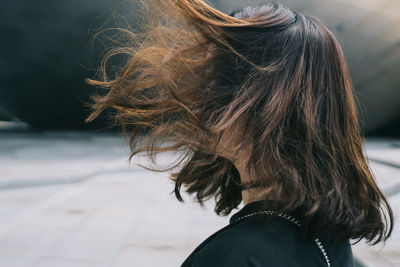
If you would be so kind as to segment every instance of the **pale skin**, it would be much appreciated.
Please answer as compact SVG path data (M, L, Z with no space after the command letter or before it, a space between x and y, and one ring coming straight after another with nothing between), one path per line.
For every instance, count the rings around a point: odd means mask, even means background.
M240 126L234 126L224 132L219 145L219 150L218 154L226 158L231 160L239 172L240 174L240 178L242 183L247 182L251 180L257 180L257 178L252 168L251 167L249 171L245 168L249 161L250 151L251 153L251 148L247 148L239 153L235 152L233 148L242 141L238 130ZM257 188L249 190L242 190L242 200L245 205L252 202L265 199L265 189L261 188Z
M265 199L265 189L259 188L254 188L256 189L244 190L242 192L242 200L244 204L245 205L251 202L252 202ZM240 163L245 162L247 162L243 160L239 160L233 164L235 165L235 166L238 170L240 174L241 180L242 183L247 182L251 180L257 180L254 173L252 168L250 172L246 171L245 170L245 165Z

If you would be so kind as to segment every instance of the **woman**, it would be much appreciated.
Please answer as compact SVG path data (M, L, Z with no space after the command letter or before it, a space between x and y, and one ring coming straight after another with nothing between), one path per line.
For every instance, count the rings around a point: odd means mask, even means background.
M243 201L244 207L230 218L230 224L208 238L184 261L183 266L354 266L349 239L358 240L365 239L373 244L386 240L390 235L392 228L392 210L375 182L364 155L350 77L340 45L330 30L317 18L292 11L280 5L267 4L259 7L247 7L228 16L199 0L167 0L143 3L144 22L139 35L127 30L127 44L110 52L103 63L103 81L89 80L91 84L107 88L106 94L94 96L93 111L86 121L91 121L106 109L114 120L130 138L131 157L140 152L147 152L151 159L157 152L182 151L182 158L163 171L177 169L171 176L175 184L175 194L181 202L180 190L182 186L201 203L212 197L216 199L215 212L226 216ZM107 78L105 67L109 57L122 53L128 55L127 62L113 79ZM140 134L144 140L136 142Z

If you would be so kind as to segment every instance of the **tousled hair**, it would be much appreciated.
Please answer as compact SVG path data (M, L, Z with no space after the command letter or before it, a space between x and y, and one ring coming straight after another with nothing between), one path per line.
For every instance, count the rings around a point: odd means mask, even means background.
M375 182L364 153L351 80L342 50L333 33L317 18L290 10L279 4L266 4L259 7L248 7L228 15L199 0L160 0L142 2L140 33L121 29L128 36L124 45L110 51L105 58L100 79L87 79L90 84L105 88L107 92L93 95L92 112L86 121L91 122L105 110L109 110L113 125L119 125L130 138L131 158L139 152L147 152L150 157L159 152L184 150L180 161L164 171L180 168L170 176L175 183L174 191L178 199L183 201L180 191L183 185L201 203L212 197L216 200L215 212L226 216L241 203L240 175L232 160L217 154L218 146L223 134L239 134L242 142L235 148L238 155L249 146L251 151L247 168L253 168L257 178L266 182L265 198L279 200L282 209L290 211L300 207L305 208L309 229L315 232L329 229L337 232L340 238L365 239L374 244L390 236L393 222L391 208ZM128 55L128 61L112 79L107 76L106 66L109 58L118 54ZM242 132L229 132L230 127L241 122Z

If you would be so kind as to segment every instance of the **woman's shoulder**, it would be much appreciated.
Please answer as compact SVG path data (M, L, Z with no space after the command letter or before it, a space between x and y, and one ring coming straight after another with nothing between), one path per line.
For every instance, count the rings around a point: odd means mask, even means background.
M289 248L289 252L295 252L295 249L290 248L294 243L291 236L295 234L295 228L289 224L283 224L271 219L267 224L262 218L250 218L242 222L235 224L228 225L212 235L199 245L187 259L182 266L230 266L234 267L245 266L295 266L296 262L296 257L295 253L287 253Z
M185 261L182 266L185 267L190 266L203 267L222 266L240 267L251 266L256 267L261 266L265 267L272 266L325 266L326 262L320 251L313 240L305 240L301 239L297 227L289 222L280 220L276 218L255 217L244 220L243 222L231 224L223 228L212 235L199 245ZM332 254L333 261L337 261L337 255L343 260L343 256L347 256L345 262L350 262L350 265L339 265L342 266L352 266L352 255L350 246L348 244L341 244L335 243L334 245L325 243L328 253Z

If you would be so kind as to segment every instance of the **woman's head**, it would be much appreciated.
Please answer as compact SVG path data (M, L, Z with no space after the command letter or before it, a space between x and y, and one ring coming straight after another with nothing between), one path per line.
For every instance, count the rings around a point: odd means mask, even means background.
M290 10L280 5L267 4L259 7L248 7L228 15L218 11L199 0L162 0L143 3L145 17L141 34L129 32L126 46L112 50L106 58L121 53L129 55L127 62L113 79L109 80L104 69L103 81L90 80L89 83L109 88L105 95L94 97L93 112L87 121L94 120L104 109L109 109L114 119L130 137L131 157L140 152L155 153L182 149L181 161L170 167L179 169L170 176L175 182L175 195L181 200L180 190L182 186L201 203L211 197L216 197L216 213L226 215L241 203L240 175L236 167L239 163L254 171L256 178L266 183L265 199L279 200L282 209L291 210L302 206L307 212L307 220L318 230L329 228L336 231L344 238L363 238L381 240L390 233L392 217L390 207L375 183L364 155L350 77L341 47L331 31L317 18ZM137 137L144 134L144 139L137 143ZM391 223L383 223L386 217Z

